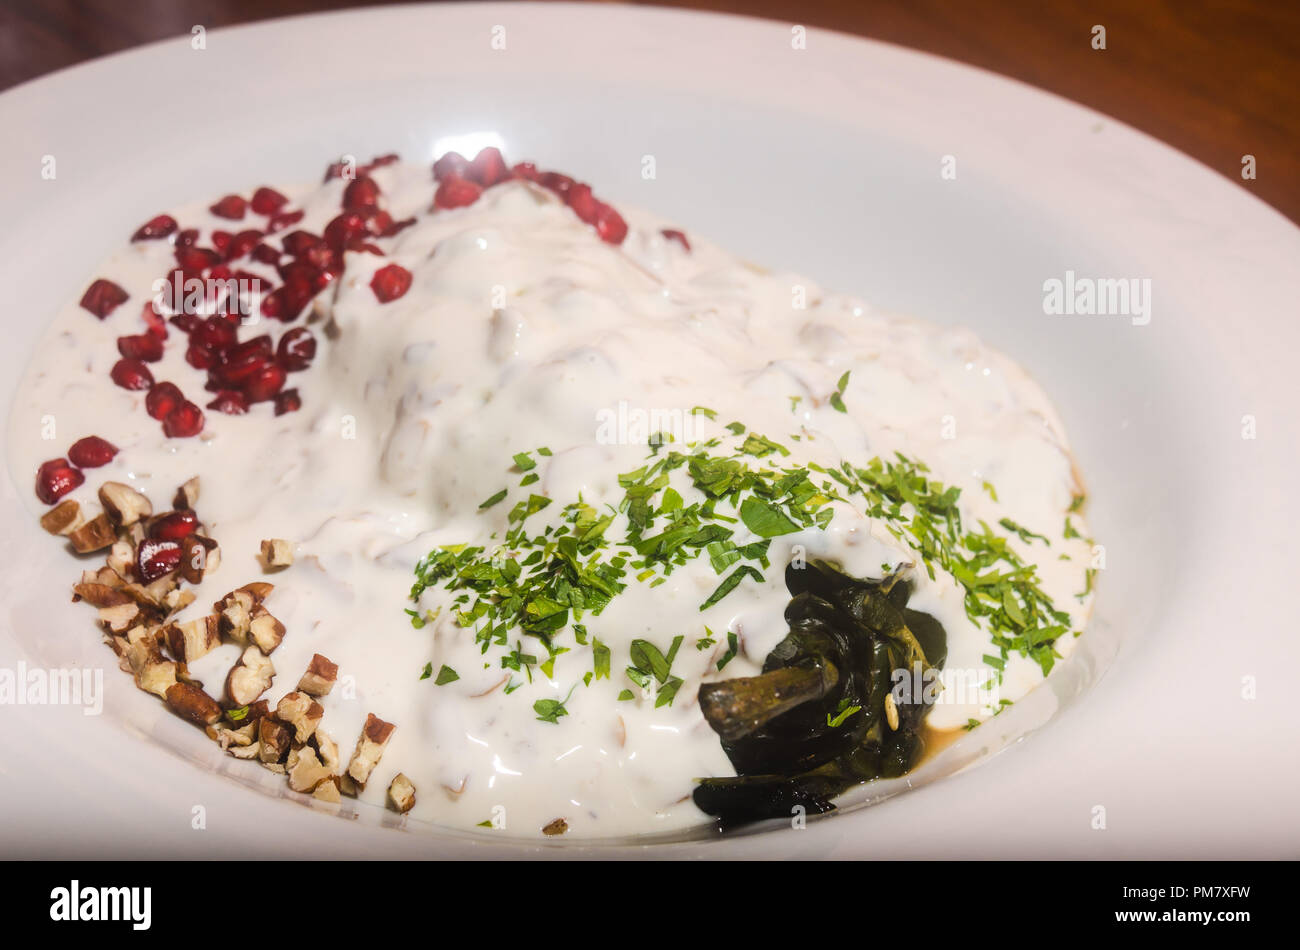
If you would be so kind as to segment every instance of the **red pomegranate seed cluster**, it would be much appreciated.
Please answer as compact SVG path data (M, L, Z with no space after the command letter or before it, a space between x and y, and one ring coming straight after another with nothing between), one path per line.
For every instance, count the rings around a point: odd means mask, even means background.
M627 224L613 207L595 197L589 185L581 183L570 177L553 171L540 172L534 164L525 162L508 167L499 149L490 146L482 148L472 161L453 151L442 155L433 165L434 177L440 183L432 206L436 209L449 209L468 206L476 202L486 188L511 180L528 180L548 189L564 200L582 221L593 226L602 240L617 245L622 243L628 232Z
M85 477L81 469L101 466L108 463L117 453L117 447L97 436L89 436L76 441L68 450L68 456L49 460L40 465L37 471L35 489L38 499L48 505L53 505L62 497L84 483Z
M317 339L307 327L288 328L275 341L268 332L240 340L240 314L256 302L263 317L286 323L298 320L314 298L342 273L345 251L385 254L373 241L393 236L416 222L412 217L397 222L382 206L382 190L370 173L400 160L390 153L351 170L345 161L329 164L323 180L348 177L339 212L318 234L295 227L305 216L283 193L263 185L249 196L225 194L208 208L215 217L241 223L251 214L265 219L264 226L212 230L209 247L200 246L200 229L182 228L174 217L161 213L138 227L130 241L170 240L177 267L166 276L174 300L186 298L186 284L193 279L204 281L203 313L174 313L150 299L142 308L145 332L118 337L119 356L110 377L121 388L145 393L145 409L170 438L193 437L204 429L204 412L172 381L156 381L148 365L162 360L169 336L168 322L182 332L186 364L205 374L204 389L212 394L207 409L231 415L246 414L255 403L270 402L276 415L299 410L302 404L297 388L285 388L290 373L307 370L317 354ZM511 180L527 180L555 193L607 243L622 244L628 230L623 218L584 183L524 161L509 167L499 149L487 146L471 160L449 151L432 166L438 186L431 210L464 207L475 203L486 189ZM77 442L66 457L44 462L37 476L37 496L50 505L85 481L80 469L108 463L118 449L93 435ZM125 289L102 277L89 285L79 304L102 321L129 298ZM376 270L369 285L381 304L397 300L411 289L412 273L397 263L389 263ZM157 549L148 555L149 572L166 564L176 539L160 536ZM238 301L226 299L232 279L240 289L274 284L258 301L241 296ZM238 267L245 258L276 270L280 284ZM690 248L684 233L664 230L664 236ZM280 248L265 239L276 234Z
M232 310L219 283L233 279L254 287L268 283L264 277L229 266L246 257L277 270L281 283L260 299L260 314L286 323L297 319L319 292L341 273L344 250L382 251L371 243L374 237L391 235L415 221L394 222L379 206L379 188L369 177L359 177L347 189L342 213L328 224L322 236L298 229L281 237L281 250L265 242L265 236L290 227L303 218L303 211L285 211L288 198L271 187L258 187L249 200L240 195L226 195L209 208L215 216L240 222L250 213L267 217L265 229L213 230L210 248L199 245L199 229L181 229L173 217L158 214L134 233L132 241L172 238L177 268L165 277L175 299L184 299L186 281L207 279L203 309L211 314L176 313L168 317L150 300L141 311L147 332L122 336L116 341L121 357L109 375L123 389L146 392L145 410L162 424L165 435L180 439L202 432L205 413L174 382L156 382L147 364L162 360L169 322L183 332L186 363L206 374L204 388L213 395L206 408L233 415L246 413L255 402L272 402L276 415L302 408L297 389L284 389L288 373L306 370L316 354L316 340L310 330L302 327L287 329L277 345L269 333L239 340L240 308ZM87 290L81 305L102 319L128 297L115 283L100 279ZM53 465L47 481L60 484L76 479L58 474ZM395 161L396 156L383 156L362 171Z

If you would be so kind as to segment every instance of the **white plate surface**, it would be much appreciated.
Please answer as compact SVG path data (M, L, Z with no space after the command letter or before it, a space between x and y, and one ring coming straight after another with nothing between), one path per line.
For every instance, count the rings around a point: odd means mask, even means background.
M790 268L886 308L969 327L1025 364L1058 403L1089 486L1091 527L1107 549L1096 617L1078 665L1041 694L972 734L966 757L1011 744L993 763L803 829L654 846L536 847L407 828L373 809L348 822L252 789L205 740L133 688L109 688L102 716L58 706L0 706L0 851L10 856L112 857L627 855L737 857L1275 857L1300 855L1298 719L1290 674L1300 668L1295 614L1297 389L1300 230L1266 205L1183 155L1103 116L1005 79L899 48L814 30L793 50L790 24L635 8L471 4L348 12L211 32L202 51L182 37L59 73L1 95L0 287L5 288L2 417L8 418L14 382L54 310L81 291L98 260L155 209L266 182L311 179L331 155L398 152L423 160L448 136L499 132L511 159L529 158L597 183L603 196L648 207L759 262ZM120 677L81 611L66 604L67 557L38 530L29 471L0 483L0 668L95 666ZM1152 321L1043 314L1043 281L1076 274L1152 280ZM657 178L642 180L642 156L655 155ZM56 157L57 179L41 179L43 156ZM956 179L940 177L945 155L956 158Z

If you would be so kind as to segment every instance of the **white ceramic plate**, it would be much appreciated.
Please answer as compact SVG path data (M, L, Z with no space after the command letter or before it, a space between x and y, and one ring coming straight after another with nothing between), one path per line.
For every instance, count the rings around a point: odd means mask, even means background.
M1091 526L1107 548L1096 617L1073 660L1034 696L979 730L919 782L1036 735L992 764L802 829L673 844L555 847L391 827L397 818L366 807L351 822L275 799L283 784L251 775L128 683L115 685L111 657L66 598L67 557L38 530L30 472L13 472L0 489L0 666L105 667L107 705L97 718L62 706L0 706L1 850L9 856L497 856L507 853L743 856L1002 857L1296 856L1300 851L1296 704L1288 676L1300 667L1294 607L1296 418L1300 230L1241 188L1130 128L1017 83L895 47L813 30L796 50L790 24L632 8L476 4L347 12L212 32L198 51L186 36L56 74L1 95L0 287L5 288L3 374L11 388L51 313L83 288L97 261L149 213L196 197L314 176L328 156L396 151L423 160L450 136L498 132L509 156L531 158L591 180L612 200L644 205L757 261L790 268L887 308L970 327L1029 367L1060 406L1091 492ZM1085 277L1151 279L1153 311L1147 326L1123 317L1045 315L1042 284L1069 271ZM641 178L642 156L655 155L657 178ZM41 178L45 155L56 157L57 178ZM955 159L956 179L941 177L946 155Z

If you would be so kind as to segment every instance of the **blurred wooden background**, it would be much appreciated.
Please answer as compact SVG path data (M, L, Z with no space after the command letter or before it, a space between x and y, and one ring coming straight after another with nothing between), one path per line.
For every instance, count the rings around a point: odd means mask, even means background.
M1087 105L1141 129L1195 157L1300 222L1300 0L665 0L665 5L740 13L850 32L932 52L1020 79ZM87 59L158 39L186 34L194 23L211 28L271 17L366 5L366 0L0 0L0 89ZM1088 45L1094 24L1106 26L1107 50L1098 54ZM1245 153L1257 157L1257 180L1242 182L1241 165Z

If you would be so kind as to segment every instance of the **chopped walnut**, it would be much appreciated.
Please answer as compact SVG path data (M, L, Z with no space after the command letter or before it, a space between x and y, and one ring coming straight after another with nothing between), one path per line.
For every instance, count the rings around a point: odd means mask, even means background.
M209 653L221 643L218 631L218 618L213 614L179 624L169 624L164 628L169 650L174 657L189 663Z
M331 777L331 770L320 761L313 748L306 746L298 751L297 758L288 765L288 781L291 789L298 792L309 792L322 782Z
M244 651L238 663L231 669L226 682L226 692L229 699L238 706L249 705L270 687L275 673L272 661L255 646L249 646Z
M67 535L78 528L83 522L79 503L74 499L66 499L40 517L40 523L43 529L54 535Z
M293 563L294 557L293 543L283 539L268 539L262 541L260 547L261 556L264 566L268 569L279 569L287 567Z
M301 743L306 741L315 731L323 715L324 709L309 696L295 691L288 694L281 699L276 709L276 716L282 721L294 727L295 732L294 740Z
M99 488L98 495L107 516L120 527L130 527L153 514L152 505L148 498L130 486L117 482L106 482Z
M297 689L310 695L319 697L329 694L337 678L338 666L327 658L319 654L314 654L310 662L307 670L299 681Z
M90 553L112 547L117 540L117 531L106 514L101 514L70 532L68 536L73 548L80 554Z
M347 774L359 785L363 787L380 760L395 727L373 715L368 713L366 721L347 769Z
M402 773L398 773L389 785L387 793L389 802L396 811L403 814L409 812L414 805L416 799L415 788L408 778Z
M191 684L179 682L174 682L165 690L164 697L168 705L180 716L198 724L211 726L219 720L222 712L218 703L201 689Z

